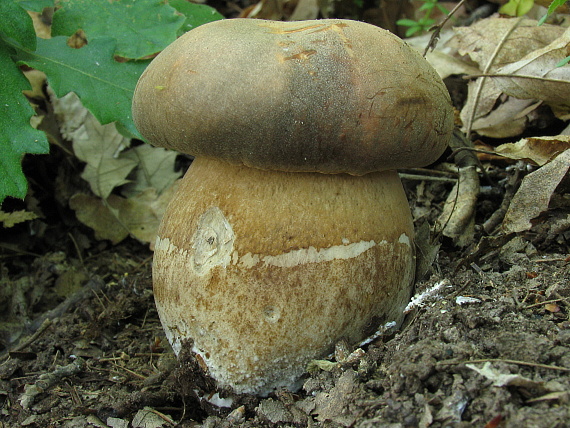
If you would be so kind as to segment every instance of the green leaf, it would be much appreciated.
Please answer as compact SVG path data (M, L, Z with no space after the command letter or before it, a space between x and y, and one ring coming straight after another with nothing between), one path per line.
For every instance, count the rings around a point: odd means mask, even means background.
M436 4L436 6L440 12L441 12L446 15L449 15L450 11L444 6L439 4Z
M405 35L406 37L410 37L414 35L416 33L422 31L421 27L417 26L413 26L415 27L411 27L406 30Z
M532 8L534 4L534 0L510 0L500 8L498 12L512 16L522 16L526 14Z
M183 25L180 29L178 33L179 36L184 33L206 23L222 19L225 17L219 13L212 7L205 5L192 3L185 0L172 0L168 3L180 13L184 15L186 19Z
M2 0L0 3L0 15L3 19L0 19L0 37L4 38L22 48L33 50L36 48L36 35L31 17L22 7L10 0Z
M418 11L424 11L428 10L430 12L432 11L435 5L433 3L427 2L425 3L424 3L419 7Z
M109 38L93 39L89 44L80 49L74 49L67 46L66 37L61 36L50 39L38 39L38 46L35 52L22 52L18 58L19 62L44 72L48 77L48 81L59 98L70 92L75 92L81 99L84 106L88 108L101 123L105 124L115 121L134 137L141 138L133 123L131 115L131 103L134 90L139 77L147 66L149 61L143 61L119 63L112 58L116 45L116 40Z
M15 2L19 4L24 9L36 12L42 12L44 8L49 7L54 7L54 0L15 0Z
M27 182L21 168L21 161L25 153L44 154L49 152L49 145L44 133L35 129L30 126L30 117L35 113L21 91L29 88L30 84L11 59L9 50L4 44L0 43L0 205L7 195L23 199L27 191Z
M418 26L418 24L416 21L409 19L401 19L397 21L396 24L402 26L411 27Z
M84 31L89 42L100 37L112 37L117 40L116 55L126 58L138 59L152 55L162 50L176 39L177 32L184 22L184 17L178 15L173 7L165 4L164 0L118 0L114 1L102 0L58 0L59 8L55 13L53 18L52 31L53 36L63 35L70 36L80 29Z
M543 24L548 18L548 17L554 13L557 8L565 4L567 0L553 0L549 6L546 14L539 20L538 24L539 26Z
M548 9L548 13L551 14L559 7L563 5L568 1L566 0L553 0L549 6Z
M567 57L556 64L556 67L561 67L567 65L570 61L570 56Z

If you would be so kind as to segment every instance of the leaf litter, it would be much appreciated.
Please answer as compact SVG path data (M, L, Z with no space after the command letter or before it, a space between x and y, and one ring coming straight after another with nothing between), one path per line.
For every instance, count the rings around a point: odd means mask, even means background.
M348 349L308 372L299 392L279 391L267 398L238 396L228 409L197 398L196 389L208 388L201 377L198 363L187 355L176 362L161 329L153 303L148 247L164 206L158 199L174 186L174 175L153 179L156 171L174 171L175 156L166 155L163 162L145 161L144 149L118 144L111 157L105 140L98 148L100 162L124 157L135 164L131 173L113 176L106 197L88 192L97 176L89 177L84 192L69 192L77 208L99 206L86 223L101 237L111 226L92 226L89 221L107 216L125 230L107 239L121 244L113 247L107 241L91 242L88 229L71 222L71 239L56 239L48 234L34 240L21 239L18 252L3 262L2 279L7 288L20 290L16 306L4 295L1 303L23 327L13 338L8 325L0 326L4 355L0 369L0 397L4 398L0 421L13 426L159 426L248 427L271 426L354 427L533 426L565 426L570 417L570 322L567 315L570 308L570 204L568 200L568 150L565 137L546 138L534 129L535 136L492 150L498 157L468 166L480 175L481 185L453 191L453 183L425 178L403 180L417 221L435 224L445 206L465 198L470 209L455 226L457 235L465 237L460 247L454 234L442 240L432 268L417 280L417 295L426 297L408 313L406 322L397 332L386 331L356 350ZM483 44L462 69L492 73L550 45L562 35L559 27L535 27L523 20L510 35L521 39L528 30L539 43L517 54L508 36L490 63L497 44L489 28L512 28L513 20L501 19L502 23L481 21L475 37L456 43L454 62L475 51L474 42ZM501 125L511 120L518 124L507 133L529 131L532 115L547 115L536 102L549 103L546 99L534 98L511 113L505 107L495 125L471 129L480 139L499 133ZM516 97L507 94L487 76L483 88L495 86L468 102L475 113L473 125ZM77 291L54 293L57 280L89 290L77 300ZM28 235L20 223L14 225L4 239L13 242ZM59 248L67 261L37 254L44 240L51 252ZM498 225L489 235L482 224L503 209ZM153 221L128 219L148 208ZM33 226L45 224L57 230L47 217L31 220ZM435 168L456 172L457 165L445 161ZM20 283L16 272L42 281ZM441 226L423 238L432 242L442 231ZM74 268L86 271L88 276L73 275ZM91 130L80 120L78 129ZM148 237L136 236L145 228ZM512 188L512 199L504 199ZM83 168L79 155L75 163ZM139 240L124 239L130 234Z

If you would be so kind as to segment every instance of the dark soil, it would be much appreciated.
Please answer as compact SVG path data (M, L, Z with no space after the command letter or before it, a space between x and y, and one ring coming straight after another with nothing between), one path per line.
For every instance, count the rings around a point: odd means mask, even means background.
M265 399L249 396L236 397L231 408L220 408L197 398L196 391L213 388L205 383L198 363L187 355L177 361L164 337L152 299L151 251L131 240L114 247L94 240L86 230L74 225L72 234L61 224L35 241L27 229L15 229L3 237L2 260L3 359L0 368L1 423L5 426L53 427L268 426L312 427L564 427L570 419L570 300L570 266L564 234L548 243L537 241L539 234L487 237L477 236L469 248L461 250L444 240L430 277L417 283L418 293L440 286L409 312L405 323L398 332L388 332L348 358L311 370L300 392L281 391ZM429 212L437 213L441 202L437 197L442 185L432 184ZM407 183L416 213L420 207L415 197L416 183ZM25 239L28 248L46 251L42 255L20 250ZM487 210L498 207L500 201L480 203ZM49 241L56 250L44 249ZM549 224L546 216L540 223Z

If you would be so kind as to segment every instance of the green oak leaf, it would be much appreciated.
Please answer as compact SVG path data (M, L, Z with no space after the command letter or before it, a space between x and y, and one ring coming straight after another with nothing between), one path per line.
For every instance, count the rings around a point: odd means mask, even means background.
M10 0L2 0L0 3L0 17L4 17L0 21L0 37L22 48L32 50L36 49L36 36L32 20L29 14L22 7Z
M11 52L7 46L0 42L0 173L0 205L7 195L23 199L27 191L27 182L21 167L21 162L24 154L44 154L49 152L49 144L44 133L31 127L30 119L34 112L29 103L22 93L22 90L29 89L30 85L11 58Z
M179 30L178 34L179 36L186 32L203 24L217 20L224 19L224 16L211 7L206 5L192 3L185 0L170 0L169 4L186 17L184 24Z
M117 41L115 54L122 57L138 59L155 54L175 40L179 29L185 21L184 17L179 15L173 7L165 4L164 0L117 0L113 1L103 0L58 0L59 9L55 13L53 18L52 31L53 36L63 35L70 36L80 29L84 31L89 42L99 37L114 37Z
M70 48L66 43L67 37L61 36L50 39L39 39L36 52L22 52L18 57L19 62L46 73L50 85L59 98L70 92L74 92L80 97L82 102L103 125L115 121L132 136L141 138L133 123L131 113L131 103L134 90L138 79L148 64L148 61L125 62L118 62L114 60L113 55L117 42L111 38L100 38L94 39L87 45L79 49Z
M36 12L42 12L44 8L49 7L54 7L54 0L15 0L15 2L19 4L24 9Z

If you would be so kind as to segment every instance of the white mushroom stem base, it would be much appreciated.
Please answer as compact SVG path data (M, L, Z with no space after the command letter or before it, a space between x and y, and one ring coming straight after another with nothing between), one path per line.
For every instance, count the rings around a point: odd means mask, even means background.
M412 222L406 198L396 172L390 171L357 176L266 171L199 158L193 163L182 181L163 219L156 242L153 269L154 292L160 318L170 342L178 354L184 339L193 339L195 352L204 360L212 377L223 387L230 386L235 392L265 395L279 387L293 387L311 359L324 357L341 338L355 344L377 329L378 325L391 321L400 322L411 292L415 268Z

